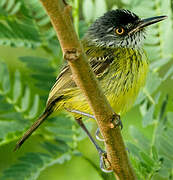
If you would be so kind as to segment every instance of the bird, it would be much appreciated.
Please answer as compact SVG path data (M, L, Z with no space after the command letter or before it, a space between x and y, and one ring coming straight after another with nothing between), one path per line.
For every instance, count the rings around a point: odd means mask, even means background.
M158 16L142 19L134 13L126 9L117 9L106 12L103 16L98 18L91 25L81 41L83 47L91 68L95 74L100 86L113 109L118 114L123 114L129 110L134 103L141 88L145 85L148 69L148 60L147 55L143 47L143 42L146 36L146 27L163 20L167 18L167 16ZM19 148L25 141L44 121L47 117L56 112L56 113L62 110L67 110L72 113L78 120L82 118L82 115L88 114L92 114L92 112L85 97L72 78L72 73L69 65L65 65L58 76L54 85L50 91L45 109L42 115L38 119L16 144L15 150ZM94 144L99 152L103 153L103 152L94 140L82 122L83 121L78 121L81 126ZM74 115L75 111L76 115Z

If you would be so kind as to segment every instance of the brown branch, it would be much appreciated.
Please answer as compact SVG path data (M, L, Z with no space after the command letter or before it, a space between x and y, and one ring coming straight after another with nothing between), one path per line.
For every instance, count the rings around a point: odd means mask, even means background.
M106 149L108 154L108 159L114 172L117 179L124 180L135 180L136 177L132 168L129 161L122 137L120 131L119 127L112 127L112 120L115 114L106 98L100 88L93 72L90 67L81 45L74 30L70 15L71 7L66 3L64 3L64 0L39 0L41 1L49 16L59 39L62 49L65 58L68 62L72 71L73 78L82 91L86 97L95 117L96 117L98 125L103 136L105 140Z

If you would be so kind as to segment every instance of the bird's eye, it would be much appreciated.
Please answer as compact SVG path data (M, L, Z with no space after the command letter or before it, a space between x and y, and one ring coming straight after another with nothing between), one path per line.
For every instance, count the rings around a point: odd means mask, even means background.
M121 35L126 31L122 28L118 28L116 29L115 30L116 34Z

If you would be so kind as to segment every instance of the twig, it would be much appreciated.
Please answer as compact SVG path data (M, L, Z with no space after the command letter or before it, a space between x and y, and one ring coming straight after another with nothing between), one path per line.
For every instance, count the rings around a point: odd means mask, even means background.
M90 67L81 45L74 30L74 28L71 20L70 13L71 7L63 0L39 0L41 1L49 16L56 32L61 45L64 56L70 66L72 72L73 78L84 94L91 108L96 119L101 132L105 140L106 149L108 154L108 159L111 163L111 166L114 172L117 179L122 180L137 180L128 158L127 153L120 131L119 127L112 128L112 120L115 114L106 98L100 88L93 72Z
M66 1L67 0L63 0L63 3L66 5L68 5Z

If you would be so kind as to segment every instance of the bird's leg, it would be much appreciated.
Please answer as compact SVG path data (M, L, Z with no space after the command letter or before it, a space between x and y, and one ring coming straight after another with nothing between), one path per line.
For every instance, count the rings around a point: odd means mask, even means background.
M116 114L113 116L113 118L111 122L112 123L114 127L119 126L120 126L121 130L123 129L123 125L121 119L120 121L120 116ZM95 115L92 115L88 113L77 110L65 108L67 111L78 114L85 116L89 118L91 118L95 120L96 120L94 116ZM96 139L100 141L104 141L104 139L99 137L99 134L101 134L99 128L97 128L95 135L96 135Z
M94 116L88 113L87 113L77 110L65 108L65 110L70 111L68 112L79 114L85 116L89 118L91 118L95 120L96 120Z
M68 109L66 108L67 111L78 114L85 116L89 118L91 118L95 120L96 120L94 116L88 113L82 112L81 111ZM99 137L100 131L98 127L95 134L96 135L96 139L100 141L104 141L104 139Z
M121 130L123 129L123 125L120 119L120 116L116 114L115 114L113 118L111 123L116 127L116 126L120 126ZM73 110L65 108L67 111L78 114L85 116L89 118L91 118L95 120L96 120L94 116L88 113L83 112L78 110ZM99 128L97 128L95 135L96 135L96 139L100 141L104 141L104 139L99 137L99 134L101 134Z
M82 121L82 118L76 118L76 120L80 126L85 132L89 138L96 148L99 154L100 158L100 167L102 171L108 173L112 172L112 170L106 170L110 168L110 164L107 158L107 153L103 150L102 149L96 142L93 138L88 130Z
M107 158L107 153L103 150L102 149L93 138L92 136L82 121L82 118L76 118L76 120L79 125L85 132L89 138L96 148L99 154L100 158L100 167L102 171L108 173L112 172L112 170L106 170L110 168L110 164ZM77 110L73 110L66 108L64 108L68 111L72 113L74 113L89 117L90 118L94 119L96 118L92 115L88 113L82 112Z
M111 121L111 122L113 126L113 128L118 127L116 126L120 127L121 131L123 129L123 125L121 119L120 120L120 115L114 113L114 115Z

